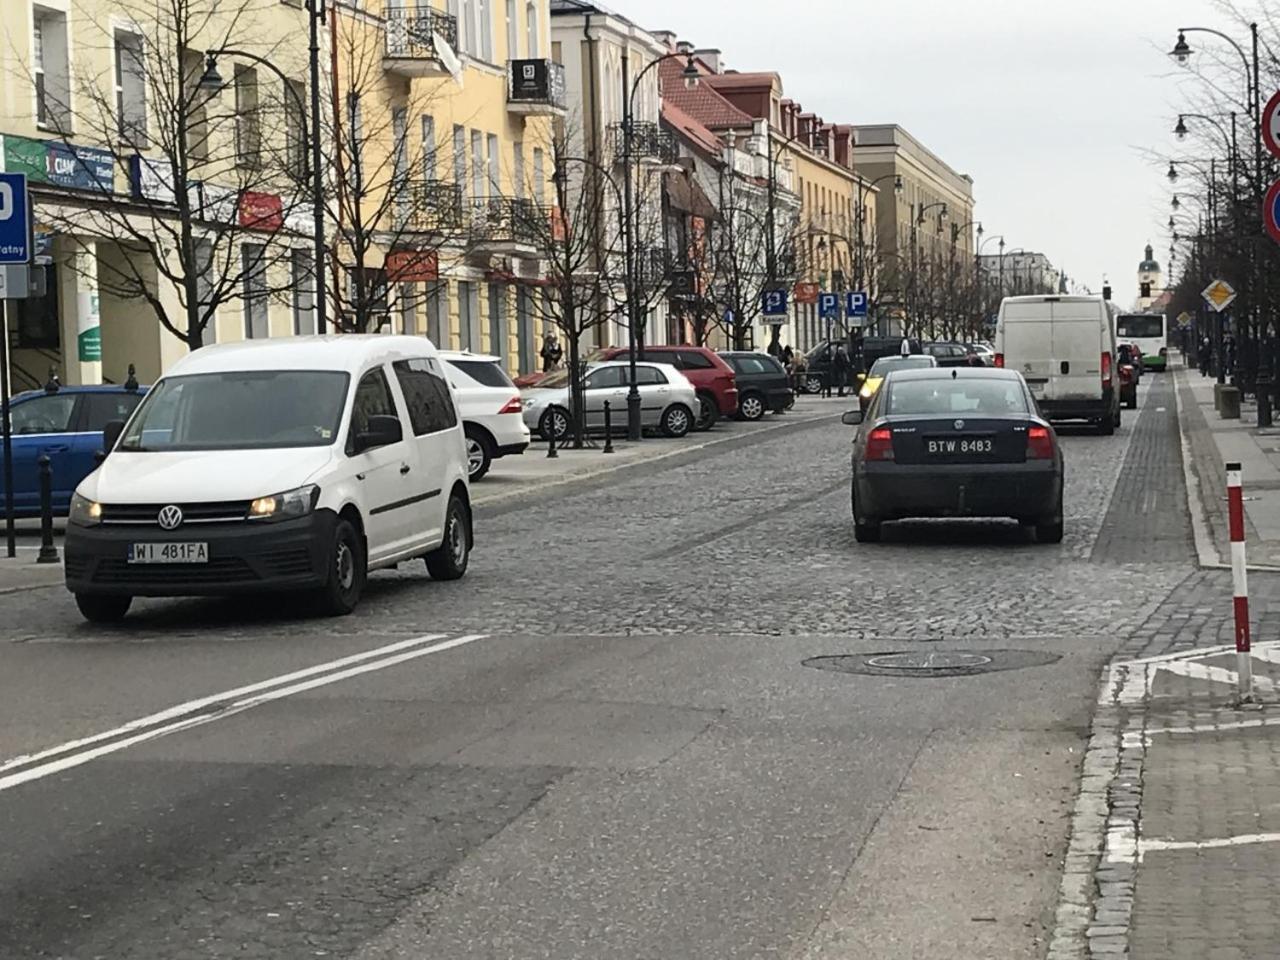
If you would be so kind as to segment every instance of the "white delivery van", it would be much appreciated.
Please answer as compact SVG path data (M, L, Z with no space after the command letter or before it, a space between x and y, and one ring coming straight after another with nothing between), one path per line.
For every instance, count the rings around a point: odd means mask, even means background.
M996 365L1022 373L1047 420L1085 420L1096 424L1099 434L1111 434L1120 423L1121 414L1112 305L1099 296L1035 295L1004 298L1000 308L995 341Z
M153 388L128 421L110 424L104 434L105 461L79 486L72 499L65 542L65 580L86 619L99 623L124 618L135 596L225 595L252 592L304 592L321 612L338 615L350 612L360 600L368 571L421 557L435 579L458 579L466 572L473 540L465 438L445 370L434 346L422 337L332 336L250 341L206 347L180 360Z

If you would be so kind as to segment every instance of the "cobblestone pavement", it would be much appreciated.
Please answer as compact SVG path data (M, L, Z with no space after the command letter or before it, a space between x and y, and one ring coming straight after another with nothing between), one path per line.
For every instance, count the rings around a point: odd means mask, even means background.
M926 958L1043 958L1051 935L1098 675L1124 643L1155 641L1197 619L1163 615L1169 595L1215 609L1214 584L1192 573L1186 518L1169 471L1171 393L1156 377L1114 438L1065 432L1067 538L1061 546L1038 546L1011 523L897 524L879 545L857 545L849 521L848 428L823 420L478 510L478 549L466 580L436 585L416 564L377 576L358 614L339 621L315 620L278 601L146 601L120 630L83 626L68 598L48 589L6 595L0 627L0 758L33 753L222 691L358 661L371 670L247 708L232 698L205 704L191 726L9 789L0 768L0 827L13 841L0 854L0 957L90 958L521 958L655 957ZM957 655L991 667L943 675L868 671L866 658L890 653L940 662ZM427 634L465 646L374 660ZM827 655L849 655L857 673L814 669Z

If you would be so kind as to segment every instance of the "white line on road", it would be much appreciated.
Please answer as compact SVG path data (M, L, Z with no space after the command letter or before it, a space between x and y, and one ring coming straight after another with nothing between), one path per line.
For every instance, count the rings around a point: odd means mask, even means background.
M1263 843L1280 842L1280 833L1263 833L1196 841L1179 841L1143 838L1137 842L1137 857L1140 862L1147 853L1163 851L1218 849Z
M226 717L278 699L484 639L486 635L468 635L423 647L446 635L434 634L400 642L175 706L94 736L66 743L39 753L13 759L0 766L0 773L22 765L29 768L0 779L0 791L65 770L143 742ZM217 705L217 711L191 715ZM91 744L103 744L86 750Z

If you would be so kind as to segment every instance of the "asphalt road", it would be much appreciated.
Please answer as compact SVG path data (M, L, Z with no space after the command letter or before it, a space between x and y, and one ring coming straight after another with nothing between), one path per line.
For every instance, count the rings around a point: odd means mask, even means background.
M1147 483L1150 445L1167 441L1175 410L1167 381L1156 378L1114 438L1067 435L1067 540L1060 546L1033 546L1014 525L902 525L877 546L855 544L848 510L848 431L834 419L762 435L480 511L472 572L458 584L433 584L420 566L378 576L355 617L324 621L274 601L147 601L121 630L87 628L59 589L0 596L0 781L0 957L81 960L495 958L1030 958L1043 956L1099 670L1119 643L1191 568L1180 482ZM897 653L979 667L974 675L854 673L817 669L812 658Z

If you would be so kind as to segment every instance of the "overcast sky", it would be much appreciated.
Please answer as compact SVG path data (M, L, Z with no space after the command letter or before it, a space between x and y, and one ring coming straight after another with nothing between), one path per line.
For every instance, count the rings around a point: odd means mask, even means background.
M614 7L648 29L669 29L700 47L720 47L730 69L779 71L786 94L831 122L900 123L957 170L974 177L977 214L989 236L1004 234L1010 247L1042 251L1073 279L1098 290L1107 273L1121 302L1136 297L1136 268L1149 239L1167 272L1169 183L1138 148L1177 152L1171 130L1180 104L1177 69L1167 54L1181 24L1233 28L1208 0L824 0L692 0L613 0Z

